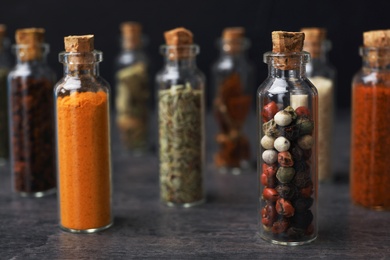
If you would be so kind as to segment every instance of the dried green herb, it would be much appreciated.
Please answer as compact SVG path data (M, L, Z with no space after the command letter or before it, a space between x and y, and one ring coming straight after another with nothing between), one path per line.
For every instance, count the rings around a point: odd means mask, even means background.
M148 105L150 94L148 79L147 69L145 64L140 62L120 70L116 75L118 84L117 87L116 106L117 114L116 120L118 125L123 143L129 150L142 150L146 149L148 136L148 130L149 110Z
M193 90L188 83L186 86L182 85L173 86L169 89L159 91L159 118L160 152L160 171L161 199L165 202L177 204L193 203L203 200L202 172L203 168L203 112L202 108L203 96L203 91L199 90Z

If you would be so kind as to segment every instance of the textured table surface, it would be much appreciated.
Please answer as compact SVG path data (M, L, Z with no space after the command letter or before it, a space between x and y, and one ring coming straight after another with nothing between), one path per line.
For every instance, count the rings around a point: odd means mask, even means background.
M10 186L10 175L6 166L0 167L0 259L122 259L137 258L172 259L204 258L265 259L323 258L328 259L390 259L390 212L378 212L365 209L350 203L348 180L349 148L349 124L348 115L346 112L336 123L334 177L332 182L321 184L319 188L319 236L316 241L308 245L293 247L273 245L257 238L257 175L254 171L238 176L220 174L216 172L211 160L213 148L212 137L215 131L208 117L207 166L205 177L207 202L203 205L187 209L169 208L159 203L158 162L156 155L152 153L143 157L132 157L125 153L119 144L115 129L113 129L113 207L115 218L113 227L101 233L84 235L69 234L58 229L57 221L57 201L55 195L39 199L19 198L12 194Z

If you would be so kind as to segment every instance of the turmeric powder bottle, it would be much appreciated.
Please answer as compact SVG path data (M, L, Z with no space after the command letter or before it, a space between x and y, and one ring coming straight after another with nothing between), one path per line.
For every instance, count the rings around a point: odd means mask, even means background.
M204 112L204 96L205 78L202 72L196 66L195 56L199 53L199 46L193 44L193 33L184 28L177 28L164 33L166 44L161 47L161 52L165 57L165 65L156 77L158 88L158 109L159 131L160 187L160 197L162 202L168 206L189 207L197 205L204 202L203 174L204 168L205 145Z
M116 84L115 89L116 95L115 99L116 115L116 121L123 145L134 155L139 155L144 154L148 150L150 143L148 136L149 120L150 94L149 73L149 63L145 51L143 50L142 31L141 23L133 22L125 22L121 24L122 40L122 49L116 60Z
M57 134L58 176L60 227L64 230L76 233L90 233L99 231L110 227L113 222L111 206L111 170L110 147L109 108L109 85L99 74L98 63L102 61L102 52L94 50L94 35L84 35L82 36L71 36L65 37L65 52L59 53L59 61L64 64L64 76L55 87Z
M41 28L27 28L17 30L15 35L16 43L15 48L17 60L16 65L8 75L9 125L9 131L11 154L11 169L13 180L13 190L21 196L40 197L54 192L56 187L55 132L53 89L56 78L54 73L45 60L49 50L49 45L44 42L44 36L45 30Z
M245 125L251 110L252 92L254 88L253 75L253 68L246 56L246 52L249 47L249 41L245 36L245 29L241 27L232 27L230 28L225 28L222 34L222 39L219 41L220 55L218 59L212 67L212 85L214 94L213 103L213 110L219 130L219 132L215 138L219 148L217 152L214 156L214 162L219 171L225 173L240 174L244 170L249 168L250 152L250 145L249 140L244 131Z
M271 243L292 246L305 244L317 239L317 170L318 157L317 150L318 101L316 89L306 76L305 69L306 64L310 59L310 54L303 51L304 33L300 32L273 31L272 34L273 50L264 54L264 62L268 64L268 77L260 86L257 93L258 121L258 147L259 215L259 231L261 238Z
M388 163L390 160L390 153L388 152L390 145L390 113L390 30L376 30L363 33L364 45L360 49L360 53L363 59L363 64L362 68L354 77L352 83L352 114L351 137L351 149L350 180L351 198L353 202L368 208L379 210L390 210L390 177Z

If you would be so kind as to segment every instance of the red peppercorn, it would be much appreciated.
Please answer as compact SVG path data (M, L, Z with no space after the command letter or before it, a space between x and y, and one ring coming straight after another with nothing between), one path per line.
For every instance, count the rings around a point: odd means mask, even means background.
M263 107L262 114L263 122L267 122L272 119L279 110L277 104L273 101Z
M268 201L273 202L277 201L279 199L279 195L277 191L275 189L269 188L265 188L263 191L263 195L264 199Z
M261 213L262 219L262 224L269 227L273 227L272 226L275 221L277 217L277 213L274 205L268 204L263 208L262 209Z
M273 223L272 230L273 233L278 234L285 232L289 226L289 221L285 218L282 219L277 221Z
M310 185L306 187L301 189L300 192L301 195L306 198L311 197L311 196L313 193L313 185L310 184Z
M290 201L286 200L282 198L280 200L279 198L277 202L276 203L276 211L279 212L277 213L286 217L292 217L294 214L295 210Z
M296 109L295 111L298 116L305 116L309 117L310 115L310 111L307 107L303 106L301 106L297 108Z
M281 166L285 167L289 167L293 166L294 163L291 154L287 151L283 152L278 153L278 162L280 165Z
M278 170L277 164L275 164L269 165L264 163L262 166L262 173L264 173L268 176L266 177L272 177L276 176L277 168Z
M267 186L268 186L268 179L266 174L264 173L262 173L261 176L261 181L262 185Z

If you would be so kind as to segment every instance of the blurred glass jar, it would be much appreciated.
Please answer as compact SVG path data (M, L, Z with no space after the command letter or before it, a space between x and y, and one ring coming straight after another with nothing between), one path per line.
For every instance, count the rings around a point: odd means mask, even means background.
M46 62L46 57L49 51L49 45L44 43L44 34L45 30L40 28L28 28L16 30L16 41L15 52L16 50L17 63L13 70L9 73L8 79L9 123L9 135L11 147L11 170L13 178L13 190L22 196L40 197L53 192L56 186L56 171L54 110L53 89L55 82L55 74Z
M319 181L329 181L332 177L332 146L333 120L335 104L334 99L334 91L336 71L329 61L327 54L331 48L331 42L326 39L326 30L322 28L302 28L301 31L305 33L304 50L311 54L311 60L306 65L306 75L316 88L318 92L318 146L318 175Z
M127 149L136 155L144 153L149 147L148 129L149 125L150 102L149 63L146 54L143 49L142 34L142 29L140 24L135 22L125 22L121 24L122 42L122 48L120 53L116 59L116 85L115 89L116 95L115 101L116 113L116 121L120 134L122 142Z
M317 121L317 110L318 102L316 89L306 77L305 66L310 58L309 53L302 51L304 34L298 33L277 31L272 33L273 45L273 51L264 54L264 62L268 64L268 77L260 86L257 94L259 147L258 152L259 192L259 228L261 238L274 244L291 245L299 245L308 243L316 239L317 235Z
M249 168L250 154L250 145L249 140L244 132L244 128L251 110L251 105L254 86L253 67L247 58L246 52L250 45L249 41L245 36L245 30L241 27L226 28L223 32L222 38L219 42L220 56L213 66L212 71L213 107L215 118L218 125L219 131L216 137L216 141L219 147L218 151L214 156L214 160L215 164L220 171L224 173L229 172L233 174L239 174L244 170Z
M364 45L360 49L360 53L363 63L361 70L354 75L352 82L352 109L351 142L350 178L351 198L353 202L368 208L379 210L390 210L390 186L388 168L388 164L390 157L388 150L390 143L389 137L390 133L390 119L389 115L390 107L390 30L376 30L363 33Z
M160 49L165 58L164 68L157 74L156 79L158 90L159 146L160 170L160 197L162 202L170 206L189 207L203 203L205 199L204 195L203 178L205 151L205 126L204 122L205 104L205 76L197 67L195 58L199 51L199 47L192 42L193 37L191 32L184 28L177 28L165 33L166 43Z
M0 165L3 165L8 160L9 152L9 147L8 124L8 112L7 83L7 76L13 65L9 51L9 40L6 36L6 26L0 23Z

